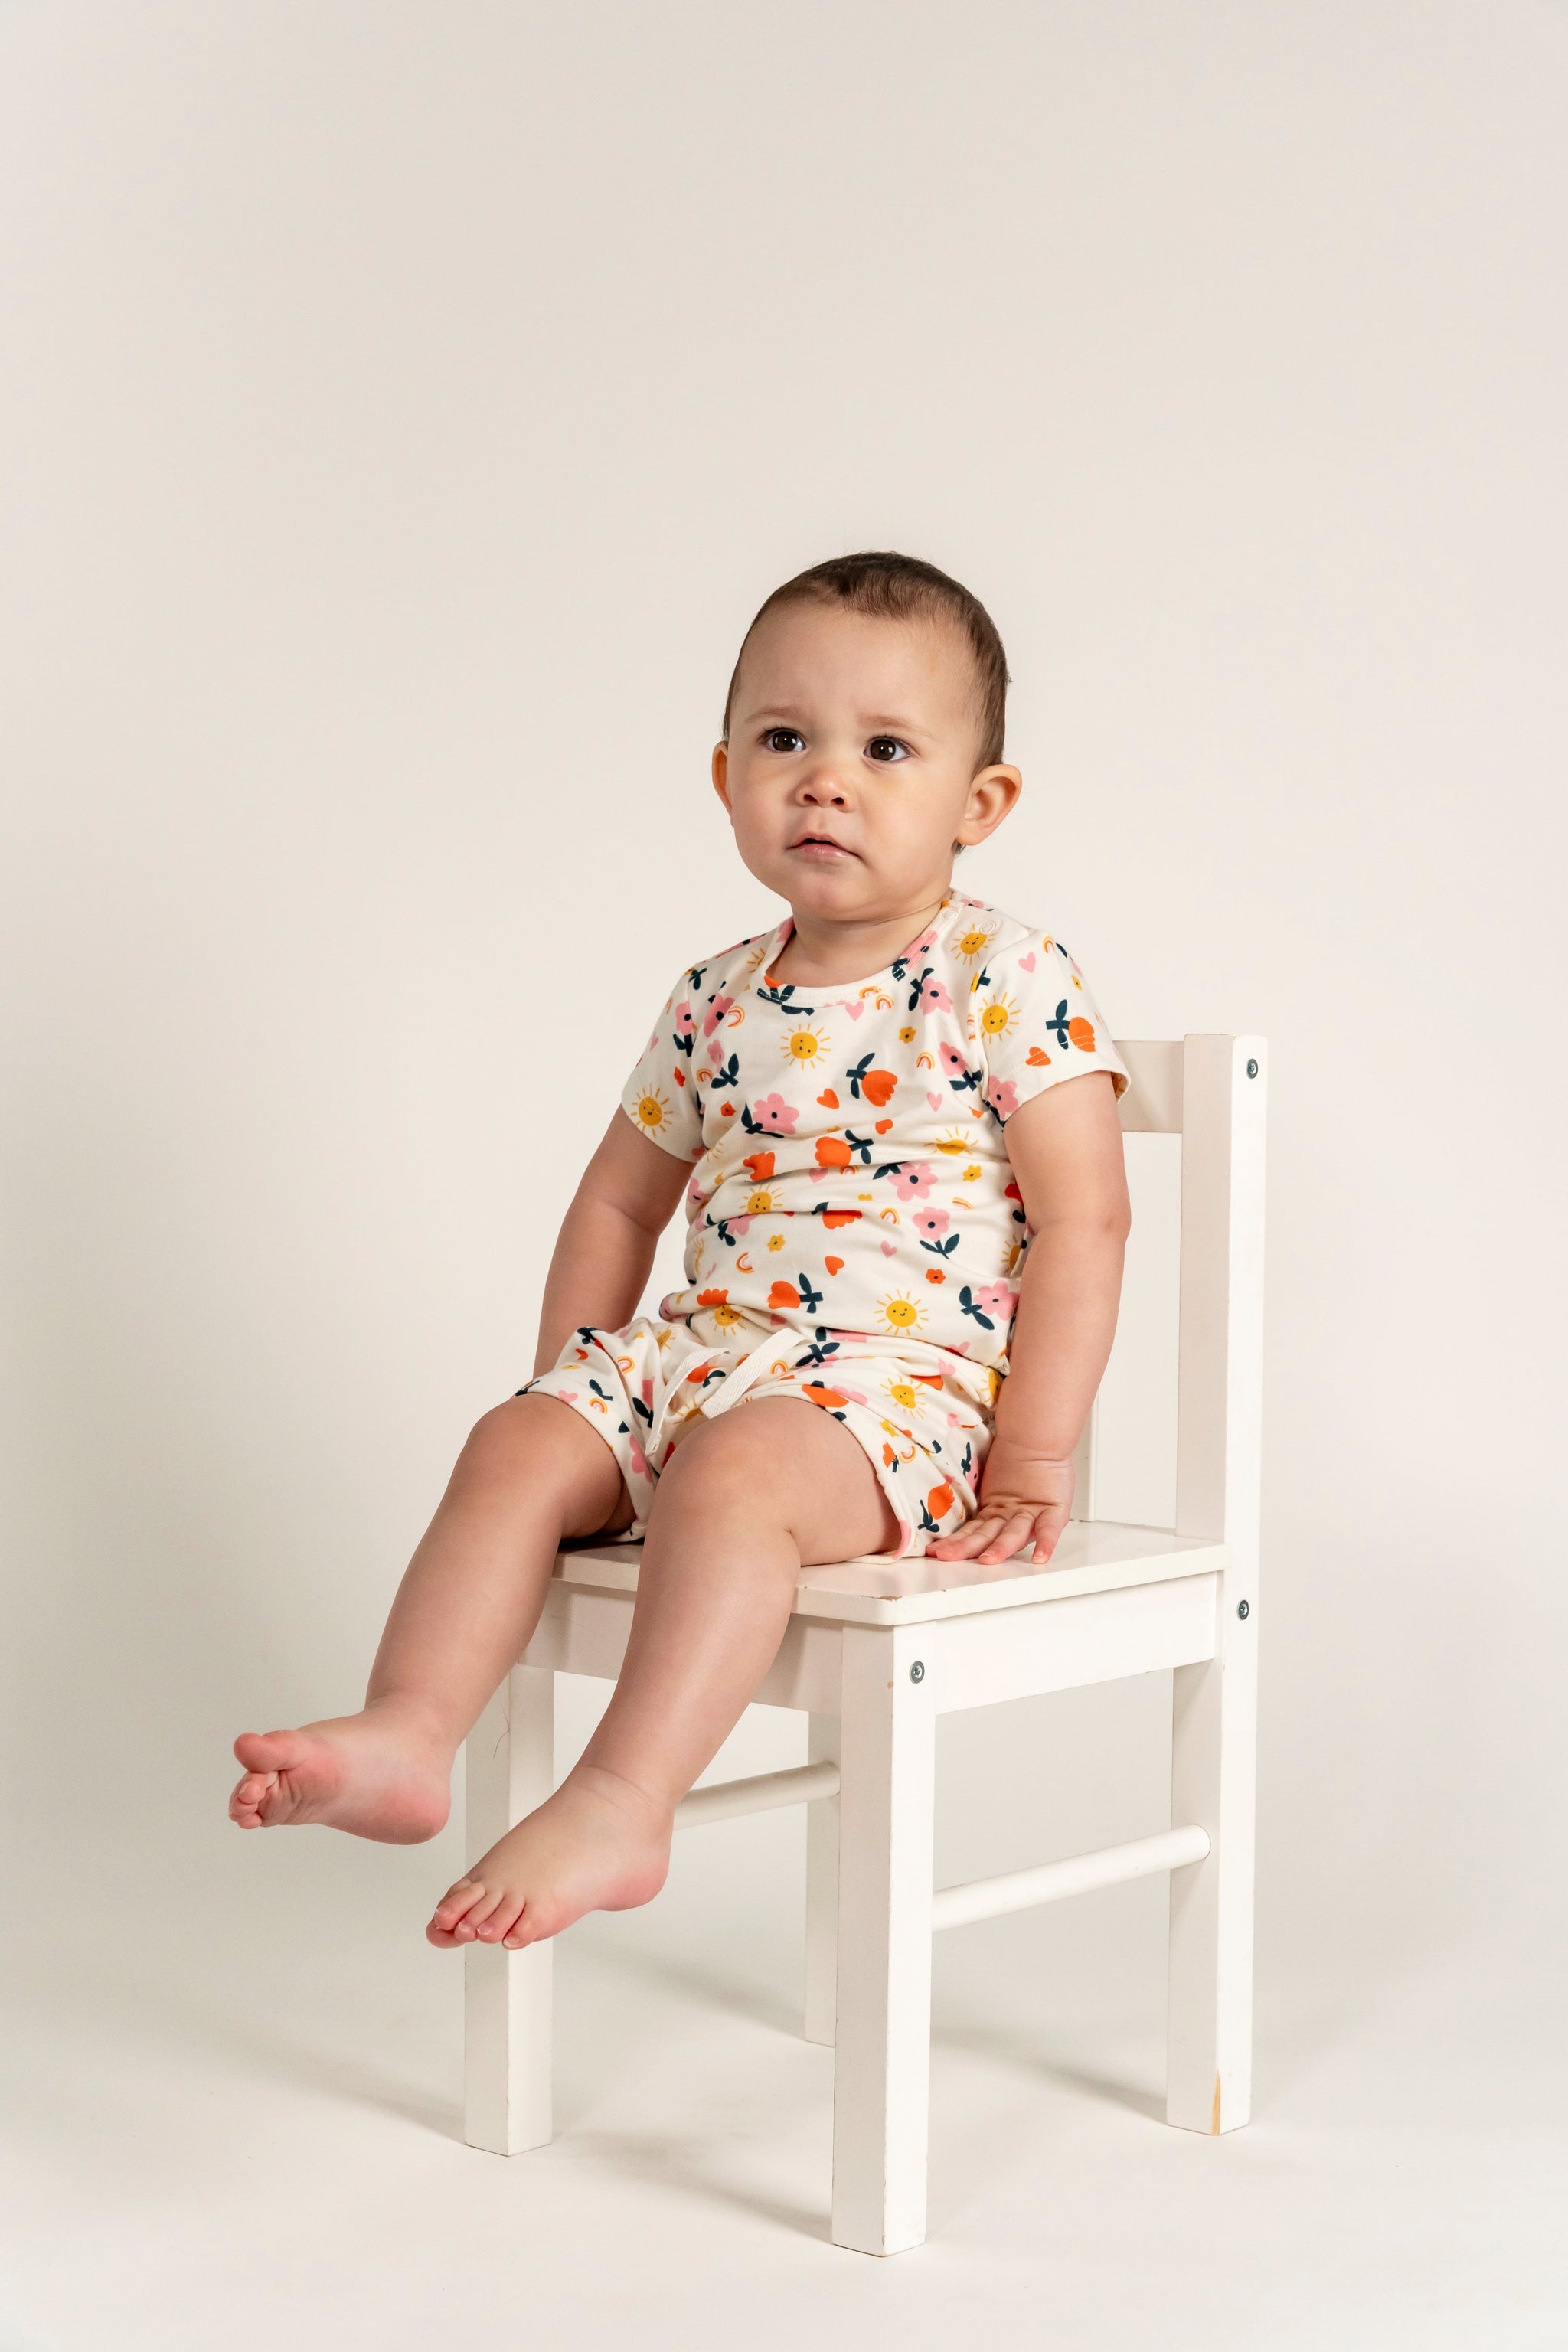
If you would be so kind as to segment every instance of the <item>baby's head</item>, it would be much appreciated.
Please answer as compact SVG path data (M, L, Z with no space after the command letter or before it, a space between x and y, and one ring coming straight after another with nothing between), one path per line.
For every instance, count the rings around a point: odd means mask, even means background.
M820 563L778 588L762 606L743 641L726 704L723 737L713 753L713 778L747 867L795 908L842 920L872 920L937 900L949 883L955 851L985 837L1002 822L1022 788L1018 771L1002 763L1007 671L1001 637L978 599L935 567L895 553L860 553Z

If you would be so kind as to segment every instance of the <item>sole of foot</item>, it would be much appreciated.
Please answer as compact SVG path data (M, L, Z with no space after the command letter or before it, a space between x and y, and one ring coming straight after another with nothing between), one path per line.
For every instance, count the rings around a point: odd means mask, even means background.
M516 1949L555 1935L590 1910L636 1908L658 1894L668 1874L672 1816L631 1784L597 1772L592 1780L573 1775L550 1799L494 1845L441 1899L426 1931L428 1941L443 1949L479 1942Z
M246 1770L230 1797L229 1816L241 1828L320 1824L383 1843L422 1843L438 1832L449 1814L449 1766L395 1720L366 1714L269 1733L242 1735L235 1741L234 1753Z

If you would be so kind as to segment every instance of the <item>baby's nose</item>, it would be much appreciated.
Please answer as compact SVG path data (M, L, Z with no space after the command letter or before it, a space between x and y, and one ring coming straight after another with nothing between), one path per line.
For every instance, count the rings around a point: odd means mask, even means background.
M831 767L811 772L803 781L803 790L807 798L818 803L841 803L847 800L847 791L842 778Z

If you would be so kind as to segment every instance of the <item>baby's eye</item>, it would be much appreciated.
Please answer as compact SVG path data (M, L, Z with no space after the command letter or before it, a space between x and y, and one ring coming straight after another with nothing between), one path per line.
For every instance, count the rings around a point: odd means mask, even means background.
M778 727L767 730L762 740L764 747L773 751L787 754L798 751L805 748L805 739L797 730L787 727Z
M866 747L867 757L882 763L893 763L910 756L910 747L899 739L885 735L871 738Z

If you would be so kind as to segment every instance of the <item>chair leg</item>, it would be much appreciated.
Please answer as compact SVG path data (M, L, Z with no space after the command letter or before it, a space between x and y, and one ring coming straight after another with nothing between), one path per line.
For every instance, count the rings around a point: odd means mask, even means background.
M831 2047L836 2038L838 1846L838 1797L835 1795L813 1801L806 1805L805 1968L804 2039ZM836 1717L812 1713L809 1717L808 1762L837 1761L839 1754L839 1719Z
M1174 2126L1215 2135L1246 2125L1250 2112L1256 1711L1256 1668L1249 1636L1231 1636L1226 1656L1174 1670L1173 1717L1173 1822L1197 1822L1208 1832L1212 1848L1205 1861L1172 1871L1170 1895L1167 2120ZM1225 1633L1234 1614L1221 1600L1220 1622Z
M552 2138L552 1939L516 1951L472 1943L465 1950L465 2139L468 2145L507 2155L546 2144ZM553 1789L553 1672L519 1664L503 1683L469 1736L466 1750L466 1836L470 1861L484 1852Z
M932 1675L925 1672L920 1629L849 1627L844 1628L840 1762L839 1873L832 2237L842 2247L887 2255L915 2246L924 2238L929 2094L935 1707Z

